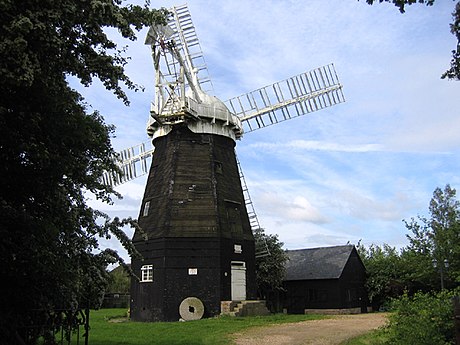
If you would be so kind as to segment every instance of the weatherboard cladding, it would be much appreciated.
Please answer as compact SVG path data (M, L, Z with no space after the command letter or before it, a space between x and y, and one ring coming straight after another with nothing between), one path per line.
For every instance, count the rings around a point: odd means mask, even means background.
M304 280L337 279L340 277L354 248L353 244L341 246L327 247L296 250L290 250L286 252L289 259L286 264L285 281Z
M253 240L252 234L243 196L234 150L234 141L227 137L205 134L195 134L186 128L175 128L169 135L155 139L155 151L144 197L142 207L149 201L149 211L146 217L142 208L139 217L139 224L144 233L137 231L133 239L134 243L144 239L145 233L149 238L172 237L216 237L238 238L248 240Z
M131 318L136 321L176 321L180 318L178 306L185 298L193 296L198 298L205 304L205 318L220 314L220 300L231 300L231 261L243 261L246 265L246 294L249 299L256 299L255 262L254 240L246 209L234 150L235 142L229 138L217 135L193 133L187 127L175 126L168 135L155 139L155 152L139 216L139 224L143 231L136 230L133 240L136 249L143 255L143 260L132 258L133 269L138 275L143 264L152 264L154 269L154 281L140 283L132 279L131 296ZM243 248L241 253L235 253L235 244ZM189 275L189 268L196 269L197 274ZM149 204L148 212L144 210L147 200Z

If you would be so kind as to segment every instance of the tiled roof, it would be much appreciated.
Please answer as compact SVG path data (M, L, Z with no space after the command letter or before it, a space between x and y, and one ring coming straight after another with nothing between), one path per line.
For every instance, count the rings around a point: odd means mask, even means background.
M286 270L285 281L294 280L327 279L339 279L346 264L353 250L355 250L354 245L342 245L344 246L325 247L308 249L294 250L290 250L286 252L289 259L285 264Z

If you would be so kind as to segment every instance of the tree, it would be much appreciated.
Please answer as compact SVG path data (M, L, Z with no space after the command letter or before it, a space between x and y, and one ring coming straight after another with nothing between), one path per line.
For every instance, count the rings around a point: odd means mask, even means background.
M441 78L445 79L446 78L456 80L460 80L460 1L455 6L454 12L452 13L453 21L450 25L450 29L452 34L457 38L457 46L452 52L451 68L442 74ZM416 3L425 4L428 6L432 6L436 0L378 0L379 3L386 2L392 3L397 7L398 7L401 13L405 13L405 5L411 5ZM378 1L375 0L366 0L367 3L371 5Z
M269 297L269 293L282 289L282 283L284 279L285 269L285 263L288 258L284 250L282 249L283 243L278 240L278 235L268 234L265 233L264 229L260 228L254 231L256 251L256 280L258 289L258 293L261 298L265 299Z
M399 255L396 248L392 247L387 244L380 246L373 244L367 249L360 243L358 243L357 249L360 256L366 269L367 276L366 287L369 299L374 309L377 310L392 298L401 295L405 287L405 283L402 279L403 266Z
M457 2L454 12L452 13L453 21L450 25L450 29L452 34L457 38L457 45L456 49L452 50L452 58L450 63L451 65L450 69L445 72L442 76L442 78L446 78L451 79L460 80L460 2Z
M129 275L126 271L124 267L118 266L109 272L109 285L106 291L113 293L125 293L129 294L130 290L130 281L131 277Z
M35 343L38 336L43 335L46 342L54 343L52 315L61 309L72 310L99 306L107 281L106 265L120 259L115 251L98 249L98 238L115 235L130 253L134 253L129 240L121 229L125 224L133 224L132 220L112 219L87 205L85 193L92 193L102 201L111 202L113 195L118 196L113 189L100 183L102 172L116 170L110 138L114 128L105 124L102 115L97 112L87 113L87 106L80 94L70 88L66 78L70 75L77 77L83 85L90 85L94 76L126 104L130 103L123 88L139 89L123 71L128 57L106 35L104 28L113 27L125 38L135 40L135 31L146 25L164 22L165 10L151 10L146 6L122 6L122 0L62 0L58 2L51 0L0 0L0 111L0 259L1 275L4 282L0 291L0 330L4 343Z
M358 242L357 250L366 268L367 276L366 286L369 298L374 308L377 308L392 298L400 297L404 291L411 295L420 292L429 292L440 287L440 278L442 284L446 283L446 287L453 287L460 282L460 202L455 199L456 191L448 185L443 190L437 187L430 202L430 218L419 216L403 222L411 234L406 235L410 244L399 251L385 243L381 246L372 244L368 249Z
M436 294L430 293L416 293L412 295L405 294L397 300L393 301L392 307L394 311L390 314L385 333L385 344L400 345L412 344L423 345L438 345L455 344L455 325L453 321L454 310L452 301L454 296L458 295L459 291L447 291L445 290Z
M452 188L447 184L443 190L439 187L435 189L429 206L430 218L419 217L416 219L412 218L409 222L405 221L406 228L413 234L407 236L409 241L409 245L406 250L411 252L421 260L425 261L425 266L419 268L419 275L423 275L420 271L432 273L433 286L439 286L437 277L440 277L442 288L444 284L444 280L449 283L449 280L460 282L460 264L459 260L460 248L460 203L456 198L456 190ZM428 264L432 269L426 269Z

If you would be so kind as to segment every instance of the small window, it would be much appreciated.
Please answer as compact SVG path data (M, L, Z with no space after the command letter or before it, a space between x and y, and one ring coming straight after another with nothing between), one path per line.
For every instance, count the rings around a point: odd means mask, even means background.
M223 172L223 167L222 162L216 161L214 163L215 166L215 170L217 174L222 174Z
M144 205L143 216L148 216L149 211L150 201L146 201Z
M227 200L224 201L228 202L226 203L227 219L227 223L229 227L230 232L233 234L241 235L243 232L243 228L241 220L240 207L240 205L237 205L236 202L231 202Z
M235 244L234 247L234 253L241 254L242 252L242 245L238 244Z
M141 268L141 282L153 282L153 265L143 265Z

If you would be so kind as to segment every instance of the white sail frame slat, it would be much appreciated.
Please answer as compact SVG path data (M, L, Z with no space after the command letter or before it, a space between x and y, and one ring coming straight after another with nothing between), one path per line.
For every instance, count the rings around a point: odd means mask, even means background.
M118 153L117 162L118 166L122 173L123 174L113 171L109 172L105 171L102 177L102 183L106 185L116 186L142 176L149 172L150 165L154 150L150 142L146 142L123 150Z
M171 7L170 12L171 14L168 20L168 24L174 31L173 38L176 43L180 53L184 58L185 60L192 61L193 66L192 67L197 69L197 79L203 91L208 92L213 91L213 87L210 76L197 34L189 11L187 5ZM177 64L177 60L173 62Z
M333 64L329 64L287 79L228 100L225 103L233 113L241 119L244 131L246 133L297 117L344 102L345 100L342 90L343 87L339 81Z

